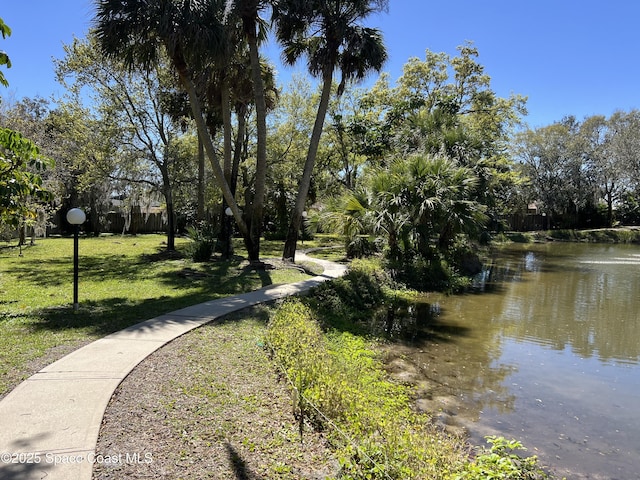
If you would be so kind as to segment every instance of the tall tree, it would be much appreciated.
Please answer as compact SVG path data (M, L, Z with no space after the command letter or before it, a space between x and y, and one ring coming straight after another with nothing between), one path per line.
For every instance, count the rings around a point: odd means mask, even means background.
M181 128L174 123L162 105L162 92L171 89L172 77L161 62L144 74L128 69L119 61L105 58L96 47L95 38L90 36L86 41L74 40L72 45L65 46L66 58L56 62L57 77L80 98L79 91L90 87L101 118L101 125L112 126L120 141L115 155L128 159L131 168L122 168L117 173L114 168L109 174L116 180L120 179L149 185L159 190L164 198L167 216L167 250L175 250L176 220L174 195L176 181L174 177L178 161L173 144L180 134ZM120 162L121 167L127 163Z
M224 130L223 140L224 146L224 174L234 195L236 194L240 162L246 159L246 146L247 125L253 110L256 110L256 121L261 124L266 118L257 119L257 111L256 104L253 69L248 47L242 40L241 31L235 28L230 28L236 46L226 61L217 68L219 109ZM256 203L264 203L266 191L266 169L267 161L266 157L260 161L257 157L254 173L253 188L249 188L250 194L245 199L245 205L251 208L245 218L250 218L250 225L263 226L264 205L256 207ZM274 109L278 99L278 91L275 85L275 72L273 66L260 57L260 72L266 112ZM221 211L222 225L219 240L222 258L229 258L233 252L231 238L233 230L230 217L225 213L227 205L223 200ZM262 232L260 227L250 231L259 239ZM232 118L233 113L236 119L235 139L232 138L233 131ZM255 189L256 183L264 183L263 193ZM263 149L256 146L256 157L264 154Z
M51 161L42 155L38 146L18 132L7 128L0 128L0 223L7 223L16 227L27 218L36 216L35 202L43 202L50 199L50 192L43 187L41 178L39 174ZM11 30L0 17L0 33L4 39L11 34ZM0 64L10 67L11 63L8 56L4 51L0 51ZM7 86L8 82L2 72L0 72L0 85Z
M579 140L579 124L573 117L568 117L559 122L533 130L529 129L519 133L514 139L513 148L514 157L521 162L524 175L528 178L533 190L529 201L538 203L545 213L550 217L560 214L576 215L580 208L588 204L593 205L594 188L584 161L584 153Z
M61 146L69 147L68 143L59 137L55 127L57 112L52 111L50 102L38 97L33 99L29 98L24 98L17 102L3 102L0 114L0 122L4 127L20 133L37 145L41 154L55 161L55 166L40 173L43 187L51 192L53 202L45 204L33 204L38 214L25 217L20 223L20 243L24 243L28 227L32 228L32 239L46 228L49 218L49 214L57 207L61 207L66 211L70 206L62 205L59 199L66 197L75 202L76 197L71 198L66 187L69 185L70 170L66 168L65 160L59 155Z
M227 0L225 7L225 17L236 15L241 19L244 35L248 46L252 77L252 86L255 104L257 145L255 176L252 202L249 215L250 220L249 233L251 244L247 245L247 249L252 248L253 252L249 251L249 256L255 266L262 266L258 260L260 240L262 233L264 213L266 180L267 172L267 102L261 62L259 51L259 42L265 38L264 31L264 24L259 13L268 6L268 2L261 0Z
M491 79L478 60L479 52L471 43L458 47L459 55L452 57L447 54L427 51L424 60L411 57L404 66L402 75L392 89L387 76L383 76L364 96L363 105L366 109L355 120L354 127L361 135L361 152L373 160L383 164L387 158L416 153L444 154L472 169L478 178L475 193L479 201L487 205L495 215L500 209L493 199L508 196L503 186L517 183L507 152L511 131L526 111L524 97L515 94L505 98L498 97L491 87Z
M361 26L361 22L373 13L387 9L388 0L310 0L282 0L274 3L273 12L277 38L284 48L284 60L293 65L301 56L306 56L309 73L321 79L322 89L316 117L303 170L283 252L283 259L294 262L299 231L315 164L316 157L330 98L334 72L337 68L342 75L336 94L341 95L348 81L361 80L371 71L380 71L387 57L380 30Z
M580 156L582 160L580 170L592 186L594 202L601 197L607 203L607 216L606 221L608 226L613 226L613 211L614 203L619 199L622 192L623 183L621 177L622 172L614 156L610 154L609 144L612 137L607 119L602 115L596 115L585 118L580 125L577 135L577 140Z
M17 227L26 218L32 218L37 214L33 201L43 202L50 200L50 193L42 186L42 179L36 172L44 169L49 161L41 155L38 147L19 133L5 128L0 128L0 223L6 223ZM35 171L30 171L28 167L32 167Z
M622 190L619 194L619 199L626 218L630 220L640 216L638 204L638 192L640 192L640 110L634 109L628 112L616 111L608 120L608 126L609 138L607 144L608 149L607 158L614 170L618 172L619 184Z
M262 212L260 206L252 211L252 227L248 226L239 208L229 184L226 180L205 120L201 98L196 85L198 74L210 64L226 60L230 48L228 33L223 22L226 2L213 0L198 2L183 0L133 0L126 2L119 0L97 0L96 33L101 47L106 54L122 59L129 66L148 69L158 62L159 55L164 51L175 69L187 93L198 132L211 163L215 179L235 219L239 230L243 237L251 262L259 264L260 239L256 232L261 221L253 222ZM257 178L256 191L263 191L264 187Z

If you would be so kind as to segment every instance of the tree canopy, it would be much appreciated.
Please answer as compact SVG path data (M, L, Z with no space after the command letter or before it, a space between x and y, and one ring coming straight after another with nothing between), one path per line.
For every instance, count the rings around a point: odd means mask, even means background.
M426 50L423 58L407 58L402 75L393 82L385 72L373 83L357 86L368 75L382 72L387 55L381 31L369 25L371 14L385 11L388 1L354 0L349 2L280 0L132 1L96 0L95 30L66 47L67 58L57 61L58 72L69 96L51 103L36 99L4 105L2 115L7 127L34 141L40 148L26 153L15 145L3 147L2 181L7 219L33 214L33 205L45 199L45 189L54 192L53 209L62 209L74 202L87 203L93 231L98 232L106 210L117 208L110 199L158 195L167 217L169 233L189 226L211 232L221 257L231 258L231 234L242 235L252 265L260 267L260 237L284 239L283 259L294 259L299 234L315 230L343 233L353 255L375 252L385 255L396 271L412 271L415 279L460 271L475 242L486 239L490 229L508 228L510 214L528 212L528 206L546 214L551 226L613 225L618 221L640 221L639 174L640 119L636 110L577 119L570 116L536 130L523 126L527 98L514 93L504 98L496 93L476 47L468 41L453 55ZM295 77L289 85L278 85L274 67L260 54L270 27L285 62L306 61L307 74ZM58 165L42 176L46 155L56 159ZM8 67L8 56L3 53L0 62ZM12 33L1 23L3 37Z
M18 132L7 128L0 128L0 224L5 223L16 227L27 219L36 217L36 203L47 201L50 197L49 192L44 188L39 173L45 169L50 161L41 155L38 146ZM11 34L11 30L0 17L0 32L4 39ZM0 51L0 65L11 66L10 59L4 51ZM8 82L2 72L0 72L0 84L7 86Z
M41 177L36 173L29 171L29 167L41 172L47 166L47 160L40 155L38 147L19 133L5 128L0 128L0 220L4 223L18 226L23 219L35 217L36 212L30 201L47 201L50 197L49 192L43 187Z

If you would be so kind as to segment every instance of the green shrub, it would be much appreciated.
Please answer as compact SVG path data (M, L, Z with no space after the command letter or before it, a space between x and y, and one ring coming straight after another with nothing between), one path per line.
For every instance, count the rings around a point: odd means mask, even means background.
M378 253L381 251L381 246L380 242L371 240L366 236L357 236L350 240L346 245L346 251L347 257L351 259L356 258L366 258Z
M447 435L433 423L428 415L412 410L411 388L391 382L388 378L381 361L368 340L347 331L323 330L321 325L335 324L335 320L327 321L326 315L332 316L339 312L345 325L373 316L376 308L402 304L410 294L390 290L390 281L381 270L379 262L357 261L342 279L325 283L308 298L287 300L271 314L266 340L273 357L293 387L294 410L300 422L300 431L302 436L304 419L323 431L334 448L341 467L339 478L343 480L386 480L393 479L478 480L482 479L539 480L548 478L538 465L536 456L523 458L513 452L524 449L519 442L490 437L492 448L483 450L471 460L468 456L468 446L461 440Z
M335 447L342 469L340 478L356 480L427 478L444 479L459 469L462 457L459 442L447 440L442 432L436 429L427 416L412 412L408 387L388 381L380 361L365 339L346 332L330 332L324 336L311 309L298 300L288 300L276 311L269 324L267 340L275 358L290 380L296 392L294 396L296 412L327 431L327 436Z
M193 241L193 243L188 250L191 257L194 262L205 262L209 261L215 250L217 239L217 229L213 227L210 223L201 222L197 226L187 228L187 234Z
M552 238L555 240L569 241L573 241L577 240L576 234L574 230L566 229L560 229L556 230L551 230L546 232L548 237Z
M285 301L271 318L267 338L267 342L277 363L283 368L285 373L298 392L305 392L314 386L318 379L323 377L323 371L327 364L327 354L323 334L318 323L314 321L312 310L299 301ZM309 410L301 398L296 398L296 414L311 417L313 412Z
M316 288L312 299L314 304L320 307L325 313L330 324L348 329L349 325L361 324L370 320L372 312L384 306L391 283L390 277L382 267L379 260L370 259L368 260L355 260L350 264L348 272L342 277L331 282L326 282Z
M471 282L470 277L463 275L446 259L441 254L434 252L430 258L418 256L411 257L404 260L401 265L397 266L390 265L391 269L394 273L394 279L398 282L404 284L409 288L424 291L433 291L456 292L463 290L469 286Z
M550 478L539 466L537 456L523 458L514 452L526 450L520 442L515 440L507 440L502 437L490 436L486 439L491 445L490 449L485 448L476 456L474 460L466 465L464 472L455 476L455 480L479 480L494 479L517 480L540 480Z
M191 250L191 257L194 262L206 262L210 260L215 248L215 243L210 241L203 240L195 242Z
M529 234L521 232L517 232L513 233L510 233L506 235L509 241L516 243L531 243L533 240L532 236Z

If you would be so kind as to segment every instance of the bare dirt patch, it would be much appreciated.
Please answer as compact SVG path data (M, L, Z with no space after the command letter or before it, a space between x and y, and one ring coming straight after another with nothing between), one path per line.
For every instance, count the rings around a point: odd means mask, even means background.
M105 413L96 450L97 459L93 479L248 479L324 479L335 475L338 468L325 439L321 434L306 430L301 440L292 409L291 395L286 384L282 382L262 343L266 329L266 307L255 307L200 328L175 340L146 359L123 381L113 396Z

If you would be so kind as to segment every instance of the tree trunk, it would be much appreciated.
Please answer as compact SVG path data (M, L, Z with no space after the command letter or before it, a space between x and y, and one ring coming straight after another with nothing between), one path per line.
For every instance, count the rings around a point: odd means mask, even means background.
M197 203L197 220L202 222L205 218L205 167L204 152L203 141L198 133L198 180Z
M607 226L612 228L613 224L613 196L612 194L609 190L606 195L607 207Z
M267 152L266 148L267 136L266 119L267 111L262 72L259 55L256 20L257 16L257 11L254 17L245 19L245 30L247 37L252 72L253 88L256 107L257 137L257 143L256 168L254 190L254 197L251 209L249 243L245 240L250 262L255 265L260 266L260 239L262 232L267 163Z
M300 226L310 186L318 148L329 103L332 84L332 70L326 69L323 75L323 87L307 155L302 176L300 180L296 201L291 217L283 252L283 260L286 261L294 262Z
M102 228L100 216L100 210L99 205L100 203L97 197L97 192L96 194L95 189L90 189L90 210L91 214L89 215L90 227L92 235L96 237L100 235Z
M222 112L223 122L223 171L226 183L231 185L232 163L232 131L230 101L229 86L226 78L224 77L221 95ZM220 216L221 222L221 228L218 240L222 259L230 259L233 253L232 240L232 220L230 216L225 213L228 206L226 201L223 197ZM231 188L232 193L236 194Z
M249 231L227 182L225 180L223 171L218 161L213 143L205 122L199 98L192 80L189 75L183 61L181 65L179 60L174 59L174 63L180 76L182 82L188 94L195 122L206 153L209 158L214 172L214 176L231 211L241 234L245 240L249 238Z
M26 244L26 223L23 221L21 221L18 228L19 233L19 237L18 246L22 246Z
M175 221L175 212L172 191L172 187L169 178L169 173L166 168L162 169L163 185L163 194L165 198L167 217L167 251L175 251L175 234L176 230Z
M235 142L233 160L231 172L230 188L233 194L235 195L237 191L237 186L239 171L239 166L243 155L246 130L246 125L247 109L246 105L241 105L236 108L237 126L237 132Z

